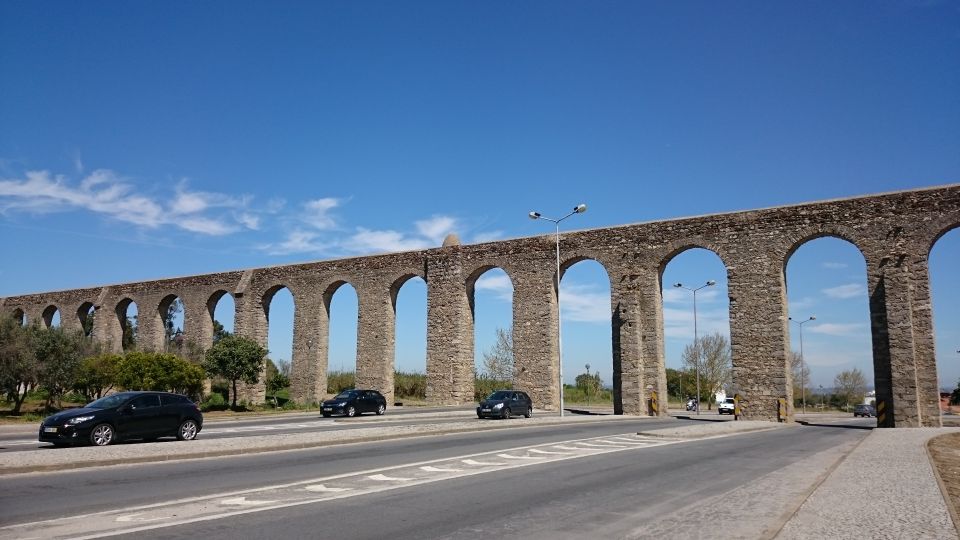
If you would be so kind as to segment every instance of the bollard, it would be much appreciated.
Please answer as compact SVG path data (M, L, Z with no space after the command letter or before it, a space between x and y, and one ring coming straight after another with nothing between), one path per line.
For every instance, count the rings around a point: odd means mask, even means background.
M778 398L778 422L785 422L787 419L787 407L785 398Z
M886 427L886 402L883 400L878 400L876 407L878 427Z
M650 402L649 413L650 416L658 416L659 412L658 400L656 391L651 391L649 402Z
M739 416L741 415L740 402L740 398L739 393L735 393L734 398L734 421L739 420Z

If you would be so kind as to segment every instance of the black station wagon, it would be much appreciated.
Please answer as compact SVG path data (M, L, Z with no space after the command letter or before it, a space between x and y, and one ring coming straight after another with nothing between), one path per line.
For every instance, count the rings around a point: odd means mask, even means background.
M81 408L71 409L49 416L42 421L39 432L39 441L61 446L89 443L98 446L105 446L118 441L133 439L154 440L160 437L173 436L180 440L193 440L202 428L203 418L199 406L186 396L164 392L131 391L111 394L90 403Z
M343 391L336 396L322 403L322 417L328 417L334 414L341 414L350 417L356 416L366 412L372 412L382 416L386 410L386 399L381 393L375 390L367 390L351 389Z

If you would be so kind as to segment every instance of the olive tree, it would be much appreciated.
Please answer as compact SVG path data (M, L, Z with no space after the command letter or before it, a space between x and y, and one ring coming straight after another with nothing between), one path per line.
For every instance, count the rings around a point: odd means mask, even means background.
M229 335L223 337L208 350L203 365L208 374L222 377L231 382L232 392L232 407L236 408L238 399L237 390L238 381L251 384L258 382L268 352L256 342L246 337L234 335Z

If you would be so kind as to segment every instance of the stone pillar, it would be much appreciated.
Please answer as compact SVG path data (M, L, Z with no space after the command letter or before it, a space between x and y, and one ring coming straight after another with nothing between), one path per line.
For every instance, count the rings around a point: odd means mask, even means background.
M268 319L266 310L261 297L238 293L235 296L235 333L253 340L266 349L268 336ZM253 403L261 403L265 401L266 395L265 379L266 367L264 366L257 383L251 384L238 383L238 392L240 399Z
M783 268L779 260L771 261L764 254L734 262L728 268L728 287L730 299L730 323L733 376L733 390L740 394L742 415L745 419L776 421L778 413L778 398L786 399L788 419L793 420L793 394L788 365L789 336L787 307Z
M926 311L926 320L920 323L930 325L929 306L925 309L916 305L911 284L912 277L907 267L905 257L868 257L868 274L876 392L878 408L883 401L887 414L885 418L878 418L878 426L883 427L918 427L924 425L940 425L939 409L932 413L932 403L924 404L924 385L936 384L935 362L927 359L921 361L934 364L930 367L935 373L922 375L918 373L918 344L920 353L931 344L922 344L922 338L913 318L915 314L922 315ZM924 284L925 301L929 305L929 292ZM932 341L932 327L927 326L926 331ZM924 411L930 412L928 419L924 419Z
M204 351L212 345L213 336L212 309L208 304L209 299L197 294L185 294L181 299L183 306L183 336L184 348L189 341Z
M83 331L80 319L79 320L78 312L79 306L73 305L61 305L59 308L61 321L60 322L61 328L66 332L71 333Z
M325 303L322 295L309 293L295 303L293 334L293 347L291 365L291 396L294 401L305 404L322 401L326 395L327 383L329 304Z
M939 383L935 349L935 339L929 278L929 271L926 258L915 261L911 268L912 317L917 378L919 393L919 405L921 417L921 425L925 427L942 427L942 422L939 398Z
M549 270L536 273L528 272L514 276L513 317L514 387L530 394L534 407L552 411L559 411L560 405L559 386L558 307L553 264L535 265L529 267L541 267Z
M638 273L621 277L617 289L621 308L615 316L620 318L614 328L619 339L623 388L622 413L648 415L651 395L651 391L656 391L659 402L658 416L669 417L665 354L662 297L659 270L652 268L638 269Z
M160 352L164 351L164 338L165 330L163 320L159 310L160 304L159 298L148 296L134 299L137 305L138 312L137 325L137 348L144 351L151 351Z
M459 405L474 402L474 335L473 316L470 298L473 290L467 291L466 277L463 272L461 247L456 246L445 247L439 254L431 254L426 264L428 299L427 342L427 382L426 395L427 401L441 405Z
M388 287L375 287L367 284L358 290L358 318L356 386L360 388L380 390L390 405L394 402L395 324L395 314Z

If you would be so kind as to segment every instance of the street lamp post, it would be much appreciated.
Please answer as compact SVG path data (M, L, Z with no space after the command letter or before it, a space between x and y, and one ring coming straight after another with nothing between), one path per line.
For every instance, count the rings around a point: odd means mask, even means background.
M564 398L562 356L562 331L560 301L560 245L559 226L562 221L573 215L582 213L587 210L587 205L582 203L577 206L568 214L558 219L555 219L544 216L538 212L532 211L527 215L534 220L543 219L554 223L556 227L555 234L556 256L556 281L557 303L558 327L558 351L559 373L560 409L560 416L564 417Z
M679 282L674 284L674 287L685 289L693 293L694 319L694 343L696 354L695 366L697 395L696 402L696 411L699 416L700 413L700 404L699 400L701 395L700 384L700 365L701 361L700 346L698 341L697 324L696 293L700 290L707 287L713 286L717 283L713 280L708 280L705 284L694 289L685 286Z
M819 386L820 394L820 411L822 414L823 410L823 397L824 399L823 390L823 386L821 385L817 385Z
M801 365L800 367L801 381L802 403L803 413L806 414L805 403L805 361L803 351L803 335L802 330L805 323L816 320L816 316L810 316L809 318L803 321L796 321L789 317L788 319L798 324L800 331L799 335L800 341L800 361Z

